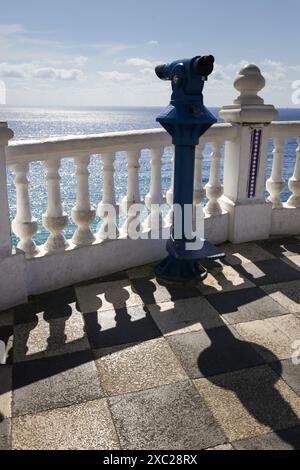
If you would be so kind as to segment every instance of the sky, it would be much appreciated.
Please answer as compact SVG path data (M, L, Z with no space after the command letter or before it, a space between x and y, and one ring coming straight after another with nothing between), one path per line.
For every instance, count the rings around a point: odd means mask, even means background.
M214 54L216 61L215 71L205 86L205 103L210 106L230 105L237 94L233 87L234 78L245 63L256 63L260 68L267 81L266 88L260 93L266 102L279 106L292 107L293 81L300 81L300 0L238 0L49 0L15 0L10 2L0 0L0 93L6 87L6 103L11 106L158 106L167 104L170 94L170 84L157 79L153 68L158 64L196 55Z

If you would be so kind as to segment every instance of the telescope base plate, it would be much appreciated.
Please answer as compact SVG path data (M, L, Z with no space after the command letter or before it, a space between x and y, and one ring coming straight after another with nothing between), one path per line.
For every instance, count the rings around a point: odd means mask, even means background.
M155 272L157 279L165 282L174 283L182 283L202 281L207 277L207 271L204 267L200 265L198 261L194 260L177 259L171 256L167 256L155 269Z
M185 244L178 244L171 238L167 243L167 250L169 254L155 269L155 272L157 279L165 282L176 283L198 282L204 280L207 276L208 272L207 268L200 264L200 260L205 264L209 264L225 257L225 254L207 240L203 240L203 245L201 249L189 251L185 250Z

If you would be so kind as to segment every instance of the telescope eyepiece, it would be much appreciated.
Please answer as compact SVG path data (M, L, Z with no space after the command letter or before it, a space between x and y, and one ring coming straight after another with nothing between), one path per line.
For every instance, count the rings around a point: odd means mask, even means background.
M212 73L214 68L214 63L215 61L214 56L210 55L206 56L202 56L197 59L195 64L196 68L198 74L204 77L206 77Z
M162 80L167 80L168 78L165 74L165 64L162 64L155 67L155 72L158 78Z

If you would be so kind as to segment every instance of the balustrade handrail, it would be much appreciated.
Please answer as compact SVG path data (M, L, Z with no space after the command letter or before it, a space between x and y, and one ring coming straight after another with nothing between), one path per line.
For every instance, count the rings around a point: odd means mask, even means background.
M273 121L270 125L270 136L273 138L279 138L300 137L300 121Z
M96 135L87 135L60 137L51 138L43 140L30 140L26 141L22 140L11 141L7 149L7 164L10 165L34 161L41 161L59 158L79 156L85 154L98 154L104 151L111 151L115 152L124 150L139 149L150 149L163 146L171 146L170 136L162 129L147 129L122 132L105 133ZM218 123L213 126L207 132L202 140L203 143L211 142L217 140L224 141L234 139L237 134L237 129L232 124Z

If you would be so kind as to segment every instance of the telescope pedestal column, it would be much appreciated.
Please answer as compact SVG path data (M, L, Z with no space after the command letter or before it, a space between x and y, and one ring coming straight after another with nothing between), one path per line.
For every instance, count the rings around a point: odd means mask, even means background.
M162 280L172 282L185 282L204 279L207 275L207 270L198 263L202 259L217 259L225 256L224 253L220 253L217 248L202 238L203 234L196 233L193 239L193 205L194 183L195 148L199 143L199 139L216 121L215 117L207 110L203 103L203 90L204 82L213 70L214 56L197 56L191 59L185 59L176 61L156 67L156 75L163 80L170 80L172 84L172 94L169 106L156 119L172 137L172 142L175 146L173 214L173 225L171 237L167 244L168 257L159 264L156 269L156 276Z

